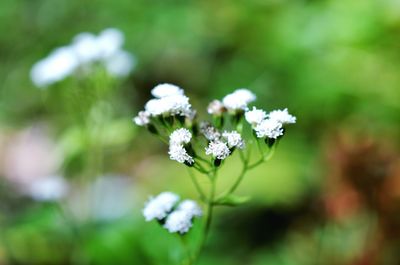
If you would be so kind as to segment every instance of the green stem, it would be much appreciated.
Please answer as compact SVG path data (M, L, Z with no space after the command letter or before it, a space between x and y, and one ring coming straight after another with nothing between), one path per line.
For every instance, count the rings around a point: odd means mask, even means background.
M196 189L199 194L202 201L206 201L206 196L200 185L197 180L195 175L194 174L191 170L191 169L188 168L188 171L192 181Z
M198 248L194 256L193 257L193 262L197 261L198 258L205 245L210 229L212 221L213 213L214 201L216 185L217 171L215 167L213 171L212 170L212 175L210 175L210 179L211 183L210 188L210 193L208 198L206 208L207 206L205 224L203 234Z

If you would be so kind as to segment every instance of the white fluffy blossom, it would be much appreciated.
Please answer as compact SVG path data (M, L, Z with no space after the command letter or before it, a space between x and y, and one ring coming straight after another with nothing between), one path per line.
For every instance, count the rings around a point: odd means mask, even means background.
M206 122L204 122L200 124L200 129L201 133L205 136L206 139L210 141L214 141L220 139L221 135L221 133L214 127L210 124Z
M247 89L241 88L243 89L238 89L236 90L232 93L225 96L222 101L223 105L229 110L233 111L240 110L246 110L249 103L254 101L256 98L255 94L254 94L250 91Z
M118 77L124 77L128 76L135 66L136 62L136 61L135 57L131 54L125 51L117 51L112 55L106 58L105 61L105 66L108 73L113 76Z
M225 131L222 135L227 141L229 148L238 147L236 148L243 149L244 147L244 141L241 136L237 131L233 131L229 132Z
M155 97L158 98L162 98L170 96L179 95L183 95L184 93L183 89L177 86L172 84L164 83L165 84L160 84L156 86L151 90L151 94Z
M109 28L102 31L98 36L86 32L76 35L70 45L56 49L45 58L33 65L30 74L32 81L37 87L45 87L62 80L73 74L78 69L92 70L91 66L96 63L103 65L109 74L116 77L122 77L126 76L131 72L135 65L135 58L129 53L121 49L124 39L123 33L117 29Z
M177 145L189 143L192 137L192 135L190 131L188 129L184 128L179 128L181 129L177 129L171 133L169 140L169 143L172 145L177 144Z
M296 117L290 114L289 113L287 108L283 109L285 110L277 110L271 111L268 115L269 119L274 120L283 124L291 124L296 123Z
M195 217L199 217L202 216L202 210L198 204L195 201L191 200L183 200L178 206L177 210L180 210L188 212L191 216Z
M211 141L208 146L205 150L207 155L211 155L216 158L222 160L229 156L230 155L230 151L226 143L219 141Z
M194 159L189 155L183 146L184 145L176 144L172 144L169 146L169 150L168 153L170 157L171 160L174 160L180 163L185 163L192 164L194 163Z
M183 234L189 231L189 230L192 226L192 218L193 218L188 212L180 210L178 210L171 213L166 220L164 226L170 233L174 233L178 232L181 234Z
M191 106L189 102L189 98L183 95L173 95L157 99L152 99L147 102L145 106L145 110L153 116L156 116L164 114L177 115L188 115L191 111Z
M78 60L74 53L73 49L69 47L62 47L55 50L47 57L34 64L31 70L30 75L32 82L38 87L45 87L54 83L60 81L64 79L75 71L79 64Z
M253 109L245 112L245 117L246 121L254 127L255 126L256 126L264 120L267 116L266 112L263 110L253 107Z
M224 106L222 102L218 100L214 100L210 102L207 108L207 112L212 115L220 115L222 114L224 110Z
M197 203L191 200L183 200L179 205L176 210L169 215L166 220L164 227L171 233L177 232L183 234L189 231L192 226L192 222L194 217L200 217L202 214L202 210L197 204Z
M31 197L36 200L41 201L52 201L60 199L66 195L68 191L69 186L66 180L60 176L49 176L44 178L40 178L32 182L28 188L28 192Z
M256 130L257 137L262 138L266 137L276 139L283 134L282 124L278 121L269 119L265 119L255 127L255 132Z
M164 192L162 193L146 202L145 206L143 210L143 214L145 218L146 221L150 221L155 219L160 220L164 219L173 208L178 201L179 200L179 196L174 193L170 192Z
M139 126L144 126L150 123L150 114L148 112L144 111L140 111L138 114L138 116L134 117L133 121Z

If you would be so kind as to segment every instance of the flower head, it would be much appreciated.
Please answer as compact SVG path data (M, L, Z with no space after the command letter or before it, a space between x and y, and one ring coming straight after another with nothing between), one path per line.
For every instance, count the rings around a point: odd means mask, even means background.
M214 100L212 101L211 101L207 108L207 112L212 115L221 115L224 111L225 110L224 106L222 102L218 100Z
M262 138L266 137L276 139L283 134L282 124L281 123L274 120L269 119L265 119L260 123L256 126L254 130L256 131L257 137Z
M133 121L139 126L144 126L150 123L150 114L148 112L144 111L140 111L138 114L138 116L134 117Z
M190 131L188 129L184 128L179 128L181 129L177 129L171 133L169 140L170 144L172 145L177 144L177 145L189 143L192 137L192 135Z
M179 95L183 95L184 93L183 89L177 86L172 84L164 83L165 84L160 84L156 86L151 90L151 94L155 97L158 98L162 98L170 96Z
M191 110L191 106L189 102L189 98L183 95L173 95L160 98L156 99L152 99L147 102L145 106L145 110L153 116L156 116L164 114L171 115L180 115L185 116L189 114Z
M201 133L203 134L208 141L214 141L220 139L221 135L221 133L214 127L209 123L207 122L203 122L202 124L201 122L200 129Z
M266 112L263 110L253 107L253 109L245 112L245 117L246 121L254 127L255 126L256 126L264 120L267 116Z
M171 233L177 232L183 234L189 231L192 226L192 222L194 217L200 217L202 214L202 210L197 204L197 203L191 200L183 200L179 205L176 210L169 215L166 220L164 227Z
M242 88L243 89L238 89L236 90L232 93L225 96L222 101L223 105L229 110L233 111L240 110L246 110L249 103L255 101L256 97L252 92L246 89Z
M230 155L230 151L226 143L216 140L218 141L211 141L208 146L205 150L207 155L211 155L216 158L222 160L229 156Z
M170 144L168 154L170 155L170 159L173 160L174 160L180 163L185 163L192 164L194 163L194 159L189 155L183 146L184 145L178 144Z
M189 230L192 226L192 216L188 213L185 211L179 210L171 213L166 220L164 226L170 233L174 233L178 232L181 234L183 234L189 231Z
M291 124L296 123L296 117L290 114L289 113L287 108L286 108L282 110L277 110L271 111L268 115L269 119L274 120L283 124Z
M202 211L198 204L195 201L191 200L183 200L178 206L177 210L180 210L188 212L191 216L195 217L199 217L202 216Z
M241 136L237 131L233 131L229 132L225 131L222 135L227 141L229 148L238 147L236 148L243 149L244 147L244 141Z
M146 221L150 221L154 219L161 220L165 218L179 200L179 196L174 193L170 192L164 192L162 193L146 202L145 206L143 210L143 214L145 218Z

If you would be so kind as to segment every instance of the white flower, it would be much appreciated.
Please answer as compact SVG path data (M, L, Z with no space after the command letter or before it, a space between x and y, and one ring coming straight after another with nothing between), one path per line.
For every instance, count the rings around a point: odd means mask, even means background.
M262 122L267 116L266 112L265 111L260 109L256 109L254 106L253 109L245 112L245 120L253 126L255 126Z
M233 111L240 110L246 110L248 104L256 99L256 96L250 91L246 89L242 88L243 89L238 89L232 93L225 96L222 101L223 105L229 110Z
M160 220L164 219L173 208L178 201L179 200L179 196L174 193L170 192L164 192L146 202L145 206L143 210L143 214L145 218L146 221L150 221L154 219L156 219Z
M237 131L233 131L229 132L225 131L222 135L227 141L229 148L238 147L236 148L243 149L244 147L244 142L241 136Z
M189 143L192 137L192 135L190 131L188 129L184 128L179 128L181 129L176 129L175 131L171 133L169 141L171 145L177 144L177 145Z
M50 201L59 200L67 194L69 188L68 184L65 179L60 176L49 176L44 178L40 178L31 183L28 188L28 192L30 196L34 199L38 201Z
M173 95L157 99L152 99L147 102L145 106L145 110L153 116L157 116L162 114L177 115L186 115L191 112L191 106L189 102L189 98L183 95Z
M97 60L99 57L99 52L97 38L94 34L85 32L81 33L80 33L74 37L73 42L71 46L77 56L80 63L88 63Z
M112 55L106 58L105 61L105 66L108 73L113 76L118 77L125 77L129 75L132 71L136 63L136 61L132 54L129 53L125 51L119 50Z
M289 124L296 123L296 117L289 114L287 108L283 109L285 110L277 110L271 111L268 115L269 119L274 120L283 124Z
M180 163L187 163L192 164L194 163L194 159L189 155L183 146L183 145L176 144L172 144L169 146L169 150L168 153L170 157L171 160L174 160Z
M255 132L256 130L257 137L262 138L266 137L276 139L283 134L282 124L281 123L274 120L269 119L265 119L267 120L264 120L259 124L255 127Z
M100 59L101 58L106 58L111 56L119 50L124 42L124 37L123 33L119 30L114 28L109 28L102 31L97 38L97 45Z
M75 71L78 66L78 60L73 50L69 47L62 47L55 50L47 57L34 64L31 70L30 74L32 81L36 86L41 87L45 87L52 84L62 80L69 76Z
M166 220L164 226L170 233L174 233L178 232L181 234L183 234L189 231L189 230L192 226L192 220L193 216L192 216L186 211L182 210L178 210L171 213Z
M201 133L205 136L206 139L210 141L214 141L220 139L221 135L219 131L214 127L210 124L206 122L202 122L200 125L200 129Z
M133 121L139 126L144 126L150 123L150 114L148 112L144 111L140 111L138 114L138 116L134 117Z
M169 96L178 95L182 95L184 94L183 89L177 86L172 84L164 83L165 84L160 84L156 86L151 90L151 94L155 97L157 98L161 98Z
M207 155L211 155L217 158L218 159L222 160L229 156L230 155L230 151L226 143L219 141L211 141L208 146L205 150Z
M222 114L224 110L224 106L221 101L217 100L212 100L214 101L211 101L207 108L207 112L212 115L220 115Z
M191 200L183 200L178 206L177 210L180 210L185 211L190 215L193 217L198 217L202 216L202 210L198 204L195 201Z

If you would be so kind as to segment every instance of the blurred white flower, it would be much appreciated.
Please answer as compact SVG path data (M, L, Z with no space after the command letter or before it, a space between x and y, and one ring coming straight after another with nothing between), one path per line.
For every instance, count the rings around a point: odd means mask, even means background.
M192 222L194 217L199 217L202 215L202 211L195 201L191 200L183 200L179 205L176 210L171 213L167 218L164 227L171 233L175 233L177 232L181 234L187 233L192 226Z
M187 211L186 212L193 217L198 217L202 216L203 213L201 208L200 207L195 201L186 199L188 200L185 200L183 201L178 205L177 210Z
M233 111L242 110L246 110L249 103L254 101L255 99L256 101L256 95L247 89L241 88L243 89L238 89L236 90L232 93L227 95L223 98L222 102L226 109Z
M264 120L267 116L266 112L264 110L258 109L255 107L252 108L254 109L245 112L245 117L246 121L254 127L255 126L256 126Z
M62 80L71 74L75 71L79 64L78 59L71 47L61 47L52 52L49 56L45 58L34 64L31 70L30 75L33 83L38 87L42 88Z
M183 95L184 93L183 89L177 86L172 84L164 83L165 84L160 84L156 86L151 90L151 94L155 97L157 98L161 98L176 95Z
M292 115L290 115L287 108L283 109L285 110L277 110L271 111L268 115L269 119L274 120L283 124L291 124L296 123L296 117Z
M172 212L167 218L164 226L170 233L174 233L179 232L177 233L183 234L189 231L189 230L192 226L192 219L193 217L186 211L180 210L179 210Z
M133 121L139 126L144 126L150 123L150 114L148 112L144 111L140 111L138 114L138 116L134 117Z
M135 66L136 62L134 56L131 54L125 51L118 51L113 54L105 59L105 65L106 69L110 75L117 77L124 77L128 76Z
M222 135L227 141L227 143L230 149L231 148L236 147L240 149L243 149L245 144L244 145L244 141L241 136L237 131L233 131L229 132L225 131Z
M171 145L176 144L180 145L181 144L185 144L189 143L192 137L192 135L190 131L188 129L184 128L179 128L181 129L177 129L171 133L169 141Z
M49 177L40 178L32 182L27 187L25 192L34 199L38 201L54 201L58 200L62 198L67 194L69 187L67 181L63 178L59 176L47 176Z
M124 37L123 33L119 30L114 28L107 28L102 31L99 35L97 39L97 43L99 51L99 56L102 58L106 58L111 56L120 50L124 42Z
M125 77L131 72L135 65L135 59L133 55L121 49L124 41L123 33L116 29L110 28L102 31L99 36L86 32L76 35L70 45L56 49L45 58L34 64L31 70L30 74L32 82L38 87L42 88L62 80L71 75L77 70L77 68L90 70L94 63L99 63L104 66L107 71L111 76L118 77Z
M78 58L79 62L82 63L88 63L99 59L99 49L98 45L97 38L94 34L85 32L83 32L75 36L71 45L72 48Z
M169 150L168 153L170 157L171 160L174 160L180 163L185 163L192 164L194 163L194 159L189 155L183 146L184 145L172 144L169 146Z
M161 220L165 218L179 200L179 196L177 194L170 192L162 192L157 196L147 201L143 210L143 214L145 218L146 221L150 221L154 219Z
M3 154L4 159L2 172L0 174L5 176L11 182L19 186L29 185L37 180L48 176L57 175L57 172L62 162L62 155L60 151L47 133L45 129L39 126L35 126L22 131L9 138L3 150L0 150Z
M257 137L262 138L266 137L276 139L280 136L283 135L283 130L282 125L281 123L274 120L269 119L265 119L260 123L256 126L254 130L256 131Z
M218 100L214 100L210 102L207 108L207 112L212 115L221 115L224 111L224 106L222 102Z
M226 143L219 141L211 141L208 146L205 150L207 155L211 155L216 158L222 160L229 156L230 155L230 151Z

